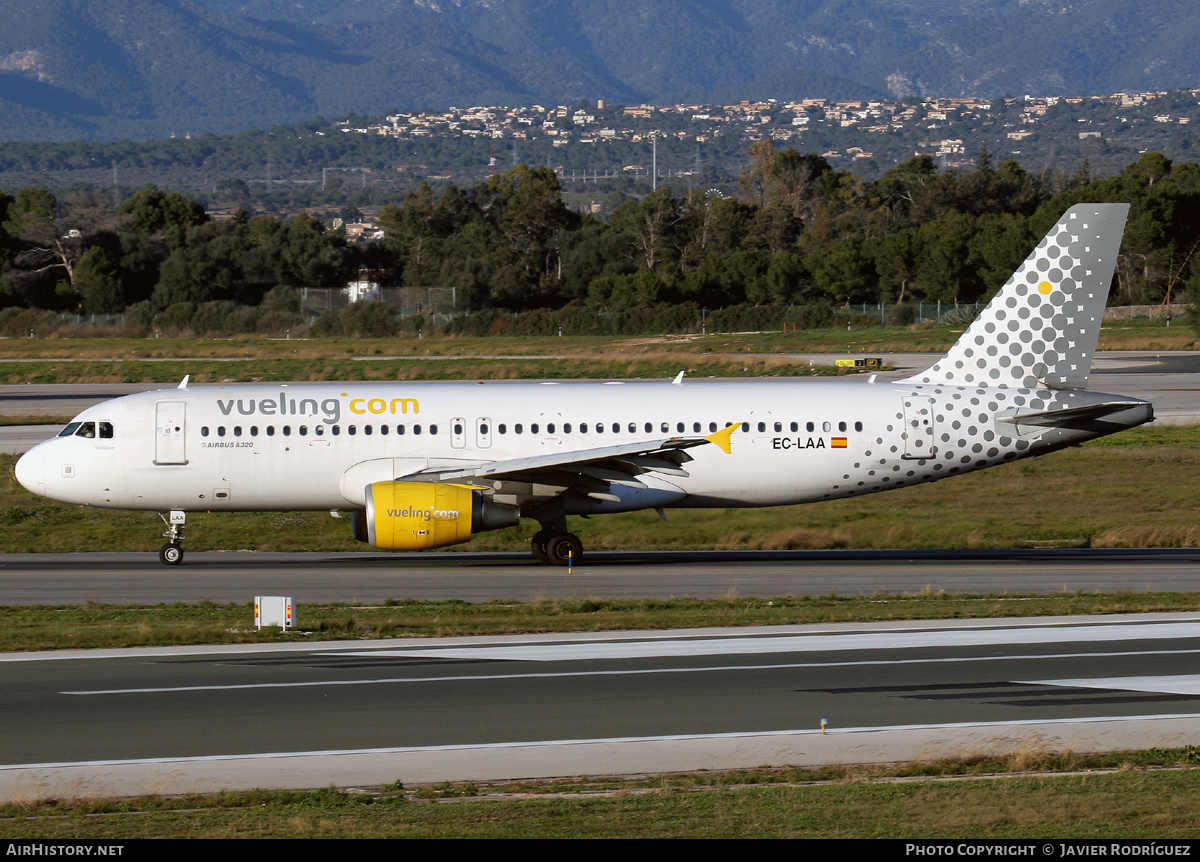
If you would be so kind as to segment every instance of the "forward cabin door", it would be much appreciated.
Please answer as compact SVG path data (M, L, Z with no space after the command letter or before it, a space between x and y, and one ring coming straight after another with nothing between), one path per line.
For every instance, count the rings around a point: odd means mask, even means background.
M186 430L186 402L156 402L156 423L154 463L158 465L175 465L187 463L185 446Z

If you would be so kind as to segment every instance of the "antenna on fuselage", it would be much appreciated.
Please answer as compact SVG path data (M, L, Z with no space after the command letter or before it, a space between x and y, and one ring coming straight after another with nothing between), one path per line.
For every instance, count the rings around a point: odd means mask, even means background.
M685 373L682 369L672 381L672 385L681 385Z
M190 375L185 375L181 382L177 388L180 389L187 389L187 386Z

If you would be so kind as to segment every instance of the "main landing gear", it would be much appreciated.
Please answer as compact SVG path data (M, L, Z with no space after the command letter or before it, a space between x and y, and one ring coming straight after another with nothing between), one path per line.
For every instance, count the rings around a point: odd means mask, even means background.
M177 565L182 561L183 555L181 544L184 538L182 531L186 517L185 512L178 510L172 510L168 518L160 514L163 520L168 526L168 531L161 535L170 540L159 549L160 561L166 565Z
M578 565L582 561L583 548L581 540L575 535L562 530L544 528L535 533L531 540L531 549L534 557L541 561L561 566Z

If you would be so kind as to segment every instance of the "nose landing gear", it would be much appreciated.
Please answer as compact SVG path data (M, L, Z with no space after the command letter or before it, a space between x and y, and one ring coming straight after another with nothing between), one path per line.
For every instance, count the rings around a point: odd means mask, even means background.
M168 518L160 514L160 516L168 526L168 531L161 535L170 540L159 549L160 561L166 565L177 565L182 561L183 555L181 544L184 538L182 531L186 518L185 512L178 510L172 510Z

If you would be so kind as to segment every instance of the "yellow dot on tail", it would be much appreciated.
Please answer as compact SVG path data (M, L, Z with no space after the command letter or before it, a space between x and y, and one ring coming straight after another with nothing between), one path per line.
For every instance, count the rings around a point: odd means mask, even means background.
M1039 283L1038 288L1039 292L1044 295L1048 295L1052 292L1053 287L1051 283L1047 281L1043 281Z

